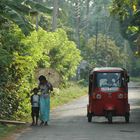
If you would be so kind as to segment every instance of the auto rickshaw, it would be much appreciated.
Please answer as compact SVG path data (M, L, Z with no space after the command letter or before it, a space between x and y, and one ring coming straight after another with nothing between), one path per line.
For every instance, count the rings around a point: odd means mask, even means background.
M126 70L122 68L110 67L103 67L101 68L94 68L91 72L89 76L89 89L88 93L89 97L89 102L87 106L87 114L88 122L91 122L93 116L105 116L108 120L109 123L112 123L112 120L113 116L123 116L125 119L126 123L129 123L130 110L130 106L128 102L128 87L129 77Z

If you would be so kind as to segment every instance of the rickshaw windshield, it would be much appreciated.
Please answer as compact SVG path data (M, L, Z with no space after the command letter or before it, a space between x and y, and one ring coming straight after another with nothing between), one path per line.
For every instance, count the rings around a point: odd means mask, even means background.
M97 85L96 86L100 88L117 88L121 87L122 82L120 81L122 81L121 74L120 72L98 72L100 73L95 73L97 74L96 77L96 83Z

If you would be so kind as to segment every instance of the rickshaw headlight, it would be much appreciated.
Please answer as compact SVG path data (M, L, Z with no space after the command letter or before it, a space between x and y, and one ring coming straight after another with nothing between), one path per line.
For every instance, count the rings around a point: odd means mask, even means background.
M101 94L96 94L96 99L101 99L102 95L101 97Z
M122 93L120 93L119 95L118 93L118 98L120 99L124 99L122 98L124 97Z

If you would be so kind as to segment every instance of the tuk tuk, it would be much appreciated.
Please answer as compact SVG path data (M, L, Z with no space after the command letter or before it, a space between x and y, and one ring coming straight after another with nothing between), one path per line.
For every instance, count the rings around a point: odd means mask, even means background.
M89 91L88 89L89 102L87 106L87 114L88 122L91 122L93 116L104 116L107 118L109 123L112 123L112 120L113 116L122 116L125 118L125 122L128 123L129 123L130 110L130 106L128 102L128 87L129 77L126 70L122 68L110 67L103 67L101 68L94 68L91 72L89 76Z

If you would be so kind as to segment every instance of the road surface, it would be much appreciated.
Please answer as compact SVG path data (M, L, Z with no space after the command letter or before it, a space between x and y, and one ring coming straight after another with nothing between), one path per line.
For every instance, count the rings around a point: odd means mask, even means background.
M21 134L16 134L16 140L140 140L140 88L130 88L129 91L129 100L131 107L131 114L130 123L126 125L124 118L122 117L117 117L113 118L113 124L108 124L107 120L103 117L94 117L92 123L87 123L86 112L87 98L86 96L72 102L63 106L57 108L51 112L51 120L49 124L49 126L44 126L30 127L25 131Z

